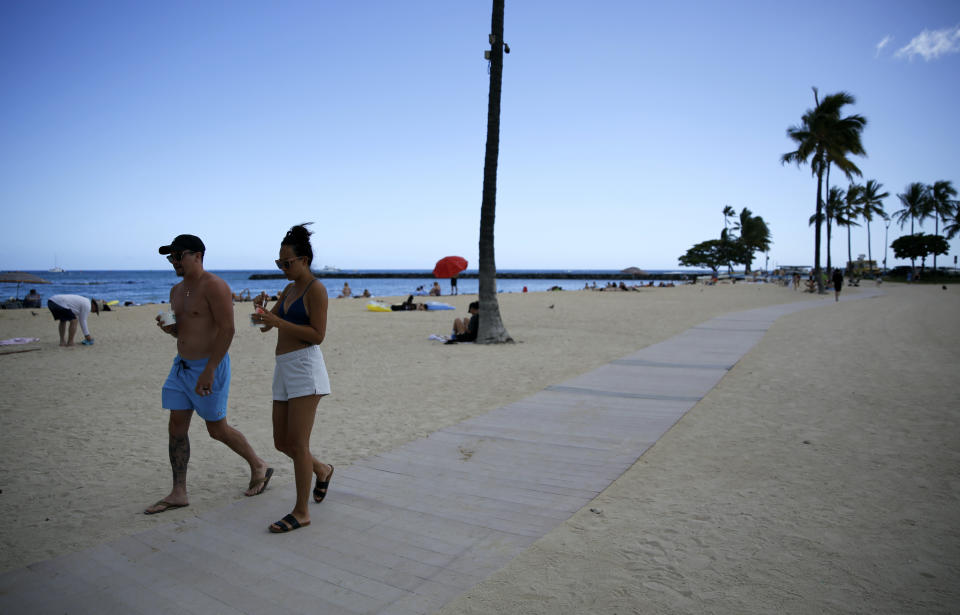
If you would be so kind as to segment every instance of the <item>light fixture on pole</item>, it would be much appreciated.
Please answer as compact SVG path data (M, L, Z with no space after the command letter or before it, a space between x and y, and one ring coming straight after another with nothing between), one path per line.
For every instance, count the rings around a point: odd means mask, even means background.
M887 269L887 251L889 243L888 242L888 231L891 221L888 217L885 221L885 249L883 263L884 273Z

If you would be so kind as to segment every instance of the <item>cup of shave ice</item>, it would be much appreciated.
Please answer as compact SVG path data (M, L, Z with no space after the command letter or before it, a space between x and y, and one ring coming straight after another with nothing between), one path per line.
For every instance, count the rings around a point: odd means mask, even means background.
M176 324L176 317L174 311L166 311L162 312L159 312L158 316L160 317L160 323L162 327L170 326Z
M251 314L250 319L250 326L255 327L261 327L265 325L259 317L264 313L263 307L257 306L254 314Z

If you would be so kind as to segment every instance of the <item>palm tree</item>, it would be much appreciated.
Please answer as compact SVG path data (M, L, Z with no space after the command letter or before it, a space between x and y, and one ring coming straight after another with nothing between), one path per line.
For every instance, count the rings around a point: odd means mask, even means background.
M840 205L834 213L835 217L835 221L838 227L842 226L847 228L848 242L848 256L847 267L852 267L852 246L851 227L860 225L855 221L860 214L860 209L859 204L862 197L863 190L863 186L851 182L848 188L845 196Z
M879 193L882 188L882 184L872 179L867 181L863 188L860 201L861 210L860 213L866 222L868 237L868 259L872 262L872 253L870 239L870 223L875 215L880 217L885 220L889 218L883 208L883 199L889 196L889 192Z
M725 205L723 211L725 229L728 228L730 218L737 216L735 210L729 205Z
M939 235L939 222L942 218L946 224L958 207L958 202L952 198L957 196L957 191L953 187L951 181L939 180L929 187L930 205L932 214L935 220L935 235ZM933 267L935 272L937 268L937 254L934 253Z
M914 234L914 221L919 219L922 225L923 219L929 216L930 207L929 204L929 191L928 186L920 182L914 182L908 185L905 192L896 194L904 208L893 213L896 222L903 228L909 219L911 231L910 234Z
M490 81L488 103L488 123L483 182L479 247L479 325L476 343L500 343L513 341L502 323L496 292L496 270L494 248L494 229L496 202L496 188L499 142L500 111L504 44L503 36L504 24L504 0L493 0L490 41L491 47L489 54L490 66Z
M953 239L960 231L960 207L954 210L952 217L949 220L945 221L944 231L948 239Z
M824 210L822 218L826 220L826 266L828 273L832 270L831 248L832 228L832 224L836 219L838 211L842 206L845 195L844 191L835 186L830 188L827 199L824 205ZM817 216L815 215L810 217L809 222L812 226L817 220Z
M813 218L815 226L815 246L814 271L820 293L824 292L820 267L821 222L823 218L823 200L824 176L826 175L826 187L829 195L829 172L831 165L836 164L849 179L861 175L859 168L849 159L849 155L865 155L860 136L867 119L858 115L844 117L840 115L843 106L855 103L854 96L844 92L828 95L820 102L817 88L813 88L816 105L814 109L808 109L801 118L801 124L787 128L787 136L796 143L797 149L782 156L780 161L784 164L792 162L799 166L809 160L812 174L817 177L817 192L816 213Z
M922 225L922 220L929 215L929 191L927 186L920 182L913 182L907 186L906 192L896 194L904 208L894 213L894 217L902 229L909 219L911 231L910 234L914 235L914 221L919 219ZM911 258L911 266L915 268L915 258Z

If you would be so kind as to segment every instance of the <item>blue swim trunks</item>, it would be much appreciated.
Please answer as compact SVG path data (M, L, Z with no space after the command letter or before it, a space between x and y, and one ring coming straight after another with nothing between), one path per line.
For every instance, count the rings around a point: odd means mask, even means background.
M162 388L162 407L171 410L195 410L205 421L214 422L226 418L227 404L231 371L229 355L225 355L215 371L211 394L207 396L200 396L195 391L197 380L207 364L208 359L192 360L184 359L178 355L174 360L169 374Z

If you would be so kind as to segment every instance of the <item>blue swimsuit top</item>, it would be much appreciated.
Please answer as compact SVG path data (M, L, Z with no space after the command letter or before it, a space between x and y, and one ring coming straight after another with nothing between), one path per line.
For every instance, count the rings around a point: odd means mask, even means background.
M277 313L280 318L297 325L310 325L310 319L306 312L303 301L303 297L316 278L313 279L307 286L303 293L290 306L289 311L285 311L284 306L284 302L281 302Z

